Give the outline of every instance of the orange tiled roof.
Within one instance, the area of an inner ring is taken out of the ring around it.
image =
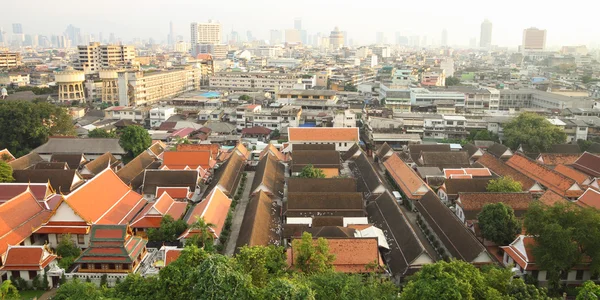
[[[463,178],[488,177],[489,177],[493,176],[488,168],[462,168],[460,169],[445,169],[443,170],[446,178],[462,178],[464,177],[458,177],[456,176],[465,175],[470,175]]]
[[[500,247],[502,249],[521,267],[525,270],[539,270],[535,262],[535,258],[532,252],[532,248],[535,244],[535,241],[533,237],[520,235],[517,239],[508,246],[504,246]]]
[[[466,212],[480,212],[486,204],[499,203],[504,203],[512,208],[517,216],[528,209],[529,205],[533,200],[532,194],[527,192],[515,193],[493,193],[486,192],[482,193],[459,193],[459,199],[457,203],[459,205],[465,210],[465,215],[473,215]],[[477,217],[474,214],[473,217]]]
[[[181,170],[187,167],[191,169],[197,169],[199,166],[206,170],[211,167],[211,162],[212,158],[211,151],[168,151],[163,153],[163,166],[165,166],[171,170]]]
[[[548,190],[537,200],[544,204],[548,206],[553,206],[558,203],[565,204],[570,203],[570,202],[561,196],[557,194],[551,190]]]
[[[165,260],[164,264],[165,268],[167,266],[174,261],[178,259],[181,254],[182,250],[183,249],[167,249],[165,252]]]
[[[219,154],[220,146],[219,144],[181,144],[177,145],[177,151],[210,151],[212,155],[212,156],[216,158]]]
[[[580,190],[570,190],[573,186],[578,184],[574,180],[550,169],[520,154],[514,154],[507,162],[508,165],[516,169],[532,179],[540,183],[549,189],[551,189],[560,195],[568,197],[577,197],[584,192]]]
[[[589,179],[589,176],[563,164],[558,164],[553,170],[563,175],[576,181],[579,185],[584,185],[585,181]]]
[[[582,207],[592,207],[598,209],[600,209],[600,192],[590,188],[588,188],[584,193],[575,203]]]
[[[91,224],[127,224],[142,208],[146,202],[140,195],[130,189],[115,173],[112,169],[106,169],[95,177],[87,182],[75,191],[63,198],[66,203],[83,219]]]
[[[220,188],[216,187],[207,195],[207,197],[195,206],[187,221],[188,225],[193,224],[199,218],[204,218],[205,222],[214,224],[216,226],[212,229],[216,238],[218,238],[223,228],[231,203],[231,199],[227,197]],[[186,238],[195,232],[189,229],[186,233],[182,234],[181,238]]]
[[[13,270],[25,271],[27,270],[38,271],[43,269],[58,257],[57,256],[48,252],[43,246],[9,246],[9,247],[3,258],[4,263],[0,270],[4,271]]]
[[[267,153],[271,153],[272,154],[280,161],[286,161],[286,157],[272,144],[269,144],[268,146],[263,149],[259,156],[259,160],[261,160]]]
[[[384,265],[378,249],[378,243],[377,238],[328,238],[327,240],[329,247],[330,254],[336,255],[333,264],[334,270],[337,272],[350,273],[367,273],[372,271],[368,267],[374,264],[379,267]],[[293,267],[294,263],[294,248],[292,247],[288,253],[288,261]],[[381,271],[380,267],[378,269],[374,271]]]
[[[190,194],[189,187],[157,187],[157,190],[155,195],[163,195],[161,194],[166,193],[171,197],[177,199],[184,199],[189,198]]]
[[[477,163],[489,169],[493,172],[500,176],[508,176],[517,181],[521,183],[524,191],[528,191],[532,187],[535,185],[535,181],[530,178],[517,170],[511,167],[499,159],[488,153],[485,153],[482,157],[477,160]]]
[[[250,152],[248,150],[242,143],[238,143],[234,149],[233,151],[237,151],[243,156],[245,160],[248,160],[250,156]]]
[[[579,158],[580,154],[574,154],[552,153],[541,153],[537,158],[536,160],[541,163],[545,165],[553,166],[561,164],[565,165],[569,165],[572,164]]]
[[[405,195],[410,199],[416,200],[421,198],[428,190],[427,186],[419,176],[405,163],[401,159],[397,154],[392,155],[383,163],[385,168]]]
[[[171,216],[175,220],[179,220],[185,212],[187,206],[187,202],[176,201],[165,192],[158,199],[155,203],[151,205],[149,204],[139,213],[135,220],[131,222],[131,227],[136,228],[159,228],[163,216],[167,215]]]
[[[290,142],[309,142],[313,141],[318,142],[359,142],[359,130],[355,127],[348,128],[338,127],[324,127],[310,128],[292,127],[288,127],[288,138]]]

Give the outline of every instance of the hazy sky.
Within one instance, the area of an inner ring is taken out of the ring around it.
[[[597,22],[600,0],[574,0],[556,3],[545,1],[512,0],[496,1],[474,0],[457,1],[443,0],[415,1],[388,0],[384,1],[332,0],[277,1],[273,0],[230,0],[226,1],[182,0],[159,1],[155,0],[101,0],[97,1],[79,0],[42,0],[14,1],[2,0],[0,25],[7,33],[12,31],[11,23],[22,23],[24,33],[49,35],[62,33],[69,24],[79,27],[83,32],[97,34],[101,31],[106,39],[111,31],[125,40],[137,37],[146,39],[151,37],[158,41],[166,40],[169,28],[169,21],[173,21],[176,33],[189,40],[189,22],[204,22],[211,18],[222,23],[225,34],[234,29],[244,36],[249,29],[256,38],[269,39],[269,29],[280,29],[293,28],[294,18],[300,17],[308,34],[328,33],[337,25],[356,43],[374,43],[377,31],[384,32],[388,41],[393,44],[396,31],[405,36],[426,35],[430,44],[432,40],[439,44],[443,28],[447,28],[449,45],[468,45],[470,38],[475,37],[479,40],[480,24],[486,17],[493,22],[492,44],[515,47],[521,43],[523,29],[532,26],[547,30],[547,46],[585,44],[600,44],[600,27]]]

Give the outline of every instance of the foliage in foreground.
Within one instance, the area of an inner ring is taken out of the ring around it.
[[[486,204],[478,216],[478,223],[483,237],[501,246],[507,245],[511,243],[521,231],[521,224],[517,218],[515,217],[513,209],[509,206],[503,203],[494,203],[492,204]]]

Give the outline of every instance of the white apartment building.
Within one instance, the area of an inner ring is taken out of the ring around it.
[[[93,42],[87,45],[78,46],[78,59],[74,66],[74,69],[82,71],[86,74],[97,74],[101,69],[114,68],[128,68],[134,65],[135,55],[135,50],[133,46],[115,45],[102,45],[97,42]]]
[[[499,104],[500,110],[508,110],[511,108],[530,108],[553,109],[557,109],[561,110],[569,108],[587,108],[592,106],[593,100],[586,97],[571,97],[542,91],[533,89],[522,89],[518,90],[501,90]]]
[[[199,54],[210,54],[215,59],[224,59],[227,57],[227,53],[229,49],[228,45],[224,44],[212,44],[203,43],[199,44],[192,44],[191,48],[191,52],[193,56],[197,56]]]
[[[333,127],[356,127],[356,114],[352,112],[349,110],[345,110],[341,111],[336,111],[333,120]]]
[[[451,91],[431,91],[427,89],[423,88],[412,88],[410,94],[411,105],[419,106],[426,105],[433,105],[436,100],[450,100],[454,102],[457,107],[465,107],[465,99],[466,97],[464,93]]]
[[[141,123],[148,117],[150,108],[148,107],[132,107],[116,106],[112,106],[114,107],[109,107],[104,110],[105,118],[109,119],[124,120],[129,120]]]
[[[9,52],[5,51],[7,52],[0,52],[0,69],[12,69],[21,66],[22,62],[22,61],[20,53],[14,52]]]
[[[219,23],[209,19],[208,23],[196,23],[198,22],[191,23],[191,45],[200,44],[220,44],[222,35],[222,25]]]
[[[380,86],[380,90],[379,99],[380,103],[384,103],[386,107],[393,109],[396,112],[411,112],[411,91],[408,87],[400,86],[388,85],[381,83]]]
[[[460,139],[465,138],[469,134],[466,128],[467,119],[463,116],[455,116],[435,115],[433,116],[424,118],[423,129],[423,138],[444,139]]]
[[[272,67],[282,67],[291,69],[295,68],[300,65],[302,61],[298,59],[290,58],[269,58],[267,61],[267,66]]]
[[[261,47],[257,48],[248,49],[252,54],[253,56],[258,57],[273,58],[277,57],[281,54],[282,50],[280,47]]]
[[[103,102],[117,103],[121,106],[133,106],[151,104],[161,100],[170,98],[182,93],[196,90],[200,88],[201,76],[201,69],[189,66],[183,68],[171,70],[145,73],[119,70],[106,70],[100,72],[100,77],[103,82],[103,89],[102,98]]]
[[[236,122],[236,129],[240,131],[245,128],[249,128],[257,126],[265,127],[274,130],[278,130],[281,132],[289,127],[298,127],[300,124],[302,109],[300,106],[287,105],[279,109],[265,109],[264,111],[260,105],[244,105],[239,107],[235,110],[237,115]]]
[[[174,107],[156,107],[158,108],[153,108],[151,109],[149,114],[150,118],[150,127],[158,127],[172,116],[176,114],[175,109]]]
[[[281,89],[292,89],[297,84],[301,84],[301,76],[294,73],[264,73],[242,72],[216,72],[213,76],[209,78],[209,86],[212,88],[231,88],[254,89],[270,90]]]

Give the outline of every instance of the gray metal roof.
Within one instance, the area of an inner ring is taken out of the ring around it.
[[[123,155],[127,153],[119,144],[119,139],[107,138],[50,138],[47,142],[32,151],[41,154],[70,153],[97,154],[101,155],[109,151],[113,154]]]

